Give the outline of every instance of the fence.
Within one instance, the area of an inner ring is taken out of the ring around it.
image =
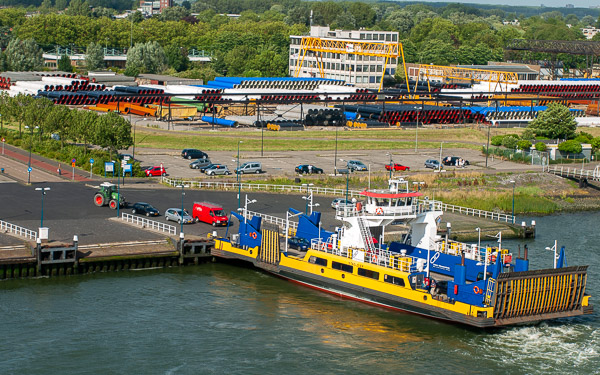
[[[186,185],[191,188],[221,190],[238,190],[238,184],[234,182],[211,182],[175,179],[164,177],[164,182],[173,187],[177,186]],[[441,210],[446,211],[455,212],[468,215],[473,216],[511,223],[514,223],[514,217],[510,215],[470,208],[446,204],[442,204]],[[266,191],[270,192],[307,193],[307,187],[299,185],[284,185],[262,184],[240,183],[242,189],[246,191]],[[343,196],[347,193],[345,189],[341,189],[311,186],[310,189],[314,194],[336,196]],[[356,197],[361,198],[361,191],[353,190],[348,190],[348,198]]]
[[[7,233],[11,233],[28,239],[35,240],[37,239],[37,232],[4,221],[0,220],[0,231]]]
[[[550,173],[563,177],[580,179],[585,178],[588,180],[600,181],[600,167],[598,166],[592,170],[586,170],[582,168],[576,168],[560,166],[549,166],[544,170]]]
[[[149,229],[162,232],[166,232],[173,235],[176,235],[177,231],[175,226],[151,220],[141,217],[125,213],[123,213],[121,218],[123,221]]]

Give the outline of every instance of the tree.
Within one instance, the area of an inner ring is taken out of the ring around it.
[[[43,124],[45,120],[54,105],[51,99],[45,98],[38,98],[32,100],[28,102],[24,108],[24,113],[23,113],[25,122],[31,127],[39,127],[40,139],[44,133],[44,129]]]
[[[90,71],[101,69],[105,67],[104,57],[104,53],[103,49],[101,45],[97,43],[92,42],[87,46],[85,58],[86,66],[87,70]]]
[[[24,71],[41,70],[43,66],[42,50],[33,39],[28,39],[23,41],[18,38],[14,38],[8,45],[4,53],[6,58],[7,68],[14,71]]]
[[[165,50],[165,54],[168,65],[176,71],[180,72],[188,69],[189,61],[187,49],[173,45],[169,45]]]
[[[178,6],[173,6],[175,7],[170,7],[163,9],[159,17],[161,21],[178,21],[185,17],[190,16],[190,11],[184,7]]]
[[[83,111],[73,111],[63,105],[53,105],[49,112],[43,121],[42,128],[48,134],[58,134],[61,142],[61,148],[64,147],[64,143],[66,139],[74,139],[75,134],[74,133],[75,128],[73,125],[73,112],[85,112]]]
[[[547,145],[543,142],[537,142],[535,145],[535,149],[538,151],[542,152],[547,150]]]
[[[56,0],[55,3],[55,8],[60,11],[64,10],[67,8],[68,4],[68,0]]]
[[[137,43],[127,52],[126,74],[132,75],[136,72],[141,73],[158,73],[164,70],[167,62],[164,50],[156,41],[143,43]]]
[[[104,148],[108,148],[110,153],[123,149],[130,147],[133,143],[131,132],[131,123],[117,114],[111,112],[100,116],[99,116],[96,122],[95,130],[94,143],[99,146]]]
[[[519,141],[518,138],[512,135],[506,135],[508,136],[504,136],[502,140],[502,145],[507,148],[510,149],[514,149],[516,148]]]
[[[60,71],[67,72],[72,72],[73,70],[72,63],[71,65],[71,60],[68,55],[64,54],[60,58],[57,65],[57,69]]]
[[[559,103],[551,103],[544,112],[541,112],[537,118],[529,124],[528,128],[533,129],[537,136],[542,136],[553,139],[557,138],[564,139],[569,139],[574,138],[577,125],[577,123],[571,114],[568,108]]]
[[[90,14],[90,6],[87,0],[86,1],[76,0],[71,0],[68,7],[65,11],[65,14],[73,16],[84,16],[88,17]]]
[[[517,143],[517,149],[522,150],[529,150],[532,146],[532,145],[531,141],[527,140],[519,140]]]
[[[87,146],[88,142],[94,142],[96,133],[96,123],[99,117],[97,114],[91,111],[76,111],[71,112],[72,117],[72,121],[68,131],[69,136],[72,140],[80,142],[84,144],[84,153],[87,154]]]

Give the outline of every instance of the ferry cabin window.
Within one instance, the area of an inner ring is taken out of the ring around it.
[[[368,277],[377,280],[379,279],[379,274],[378,272],[362,268],[358,268],[358,275],[361,276]]]
[[[352,273],[353,271],[353,267],[350,265],[345,264],[333,261],[332,260],[332,264],[331,268],[334,269],[340,270],[345,272]]]
[[[405,283],[403,278],[389,275],[385,274],[387,275],[384,275],[384,280],[385,282],[400,286],[405,286]]]
[[[311,263],[322,266],[327,266],[327,260],[323,258],[312,256],[309,259],[309,263]]]

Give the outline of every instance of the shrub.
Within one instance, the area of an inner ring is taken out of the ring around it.
[[[504,136],[502,135],[496,135],[498,136],[493,136],[491,139],[491,144],[494,146],[501,146]]]
[[[503,146],[510,149],[515,149],[517,145],[519,139],[511,135],[510,135],[503,137],[502,144]]]
[[[590,140],[590,144],[591,144],[594,150],[598,150],[600,147],[600,137],[596,137]]]
[[[542,152],[547,150],[547,145],[543,142],[537,142],[535,145],[535,149]]]
[[[582,147],[581,143],[580,143],[575,140],[568,140],[564,142],[563,142],[558,145],[558,149],[563,152],[572,153],[581,153],[582,149]]]
[[[528,150],[531,148],[532,144],[529,140],[519,140],[517,143],[517,148],[521,150]]]

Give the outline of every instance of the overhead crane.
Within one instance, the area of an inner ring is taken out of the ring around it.
[[[402,44],[398,42],[367,42],[351,40],[330,39],[306,36],[301,39],[299,62],[296,66],[295,77],[299,76],[307,52],[310,51],[314,53],[317,61],[317,65],[321,78],[325,78],[323,63],[323,53],[335,53],[349,55],[356,55],[382,57],[385,58],[378,92],[381,90],[386,69],[389,59],[401,57],[405,75],[407,74]]]
[[[424,64],[420,64],[418,67],[418,77],[425,76],[429,85],[429,77],[441,78],[445,80],[461,80],[471,82],[488,82],[490,87],[490,92],[496,90],[494,89],[500,85],[501,90],[503,85],[514,84],[514,85],[518,84],[518,78],[517,74],[510,72],[489,70],[448,66],[444,66]],[[493,90],[491,86],[494,82],[496,85]]]

